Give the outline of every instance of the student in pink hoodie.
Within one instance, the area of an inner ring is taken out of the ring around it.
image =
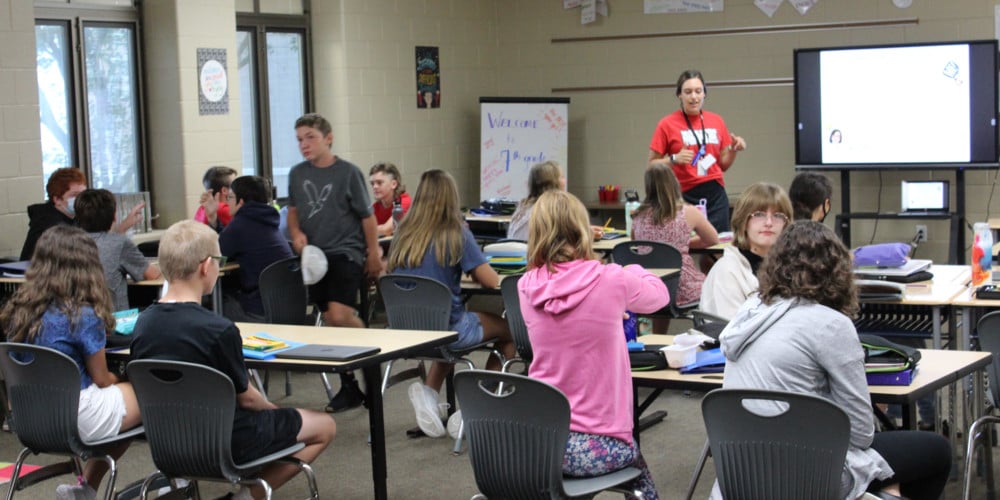
[[[669,300],[667,289],[660,278],[635,265],[602,264],[593,252],[587,211],[574,195],[560,190],[549,190],[537,199],[529,219],[528,270],[518,284],[522,312],[528,330],[534,357],[529,369],[530,376],[558,387],[569,400],[571,409],[570,434],[563,463],[563,472],[569,476],[586,477],[613,471],[632,465],[641,468],[643,473],[635,486],[651,499],[658,498],[651,475],[633,439],[633,395],[629,360],[622,322],[625,310],[649,314],[665,306]]]

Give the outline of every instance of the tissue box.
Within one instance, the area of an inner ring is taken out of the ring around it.
[[[699,346],[696,344],[687,346],[675,344],[667,346],[662,349],[666,357],[668,366],[672,368],[680,368],[692,364],[696,361],[697,353]]]

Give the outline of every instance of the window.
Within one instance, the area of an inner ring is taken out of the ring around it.
[[[257,174],[271,179],[279,197],[287,197],[288,173],[293,166],[302,160],[294,137],[293,122],[310,108],[308,56],[306,50],[307,33],[305,16],[285,16],[240,14],[238,18],[237,44],[243,150],[243,174]]]
[[[137,14],[134,9],[78,9],[52,8],[38,10],[39,17],[36,21],[36,67],[38,83],[43,171],[43,188],[53,170],[68,166],[77,166],[84,170],[92,187],[104,188],[116,193],[144,191],[144,145],[142,139],[142,111],[137,32]]]

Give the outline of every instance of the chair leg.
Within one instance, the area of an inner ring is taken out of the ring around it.
[[[146,477],[142,484],[140,488],[139,497],[142,500],[146,500],[150,488],[153,483],[157,478],[162,477],[167,477],[158,471],[153,473]]]
[[[109,470],[109,477],[107,483],[105,497],[104,495],[105,500],[112,500],[114,495],[117,476],[118,470],[117,472],[116,462],[110,455],[105,455],[100,457],[95,457],[107,463]],[[100,485],[92,485],[95,489],[98,489]]]
[[[452,452],[453,456],[458,456],[462,453],[464,433],[464,419],[460,422],[459,429],[454,444]]]
[[[8,500],[12,500],[14,492],[16,488],[22,464],[30,452],[29,448],[24,448],[17,457],[11,478],[6,499]]]
[[[987,498],[994,498],[995,491],[992,470],[992,436],[993,424],[1000,423],[1000,418],[992,416],[985,416],[976,420],[969,429],[968,440],[965,461],[965,473],[962,499],[967,500],[971,498],[971,484],[974,467],[974,460],[976,445],[982,437],[984,457],[984,468],[986,468]]]
[[[328,399],[332,399],[336,395],[332,389],[331,385],[329,381],[326,373],[321,373],[321,379],[327,395]]]
[[[285,371],[285,393],[286,397],[292,395],[292,388],[290,376],[291,371]]]
[[[314,472],[310,465],[304,462],[300,462],[297,464],[306,477],[311,495],[310,500],[317,500],[320,498]]]
[[[685,496],[685,500],[691,500],[692,497],[699,480],[704,467],[710,454],[710,447],[709,442],[707,438],[705,443],[694,472],[693,473]]]

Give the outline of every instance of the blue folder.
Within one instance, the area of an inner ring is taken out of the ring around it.
[[[719,347],[707,350],[701,351],[697,353],[695,362],[680,369],[681,374],[723,373],[726,360]]]

